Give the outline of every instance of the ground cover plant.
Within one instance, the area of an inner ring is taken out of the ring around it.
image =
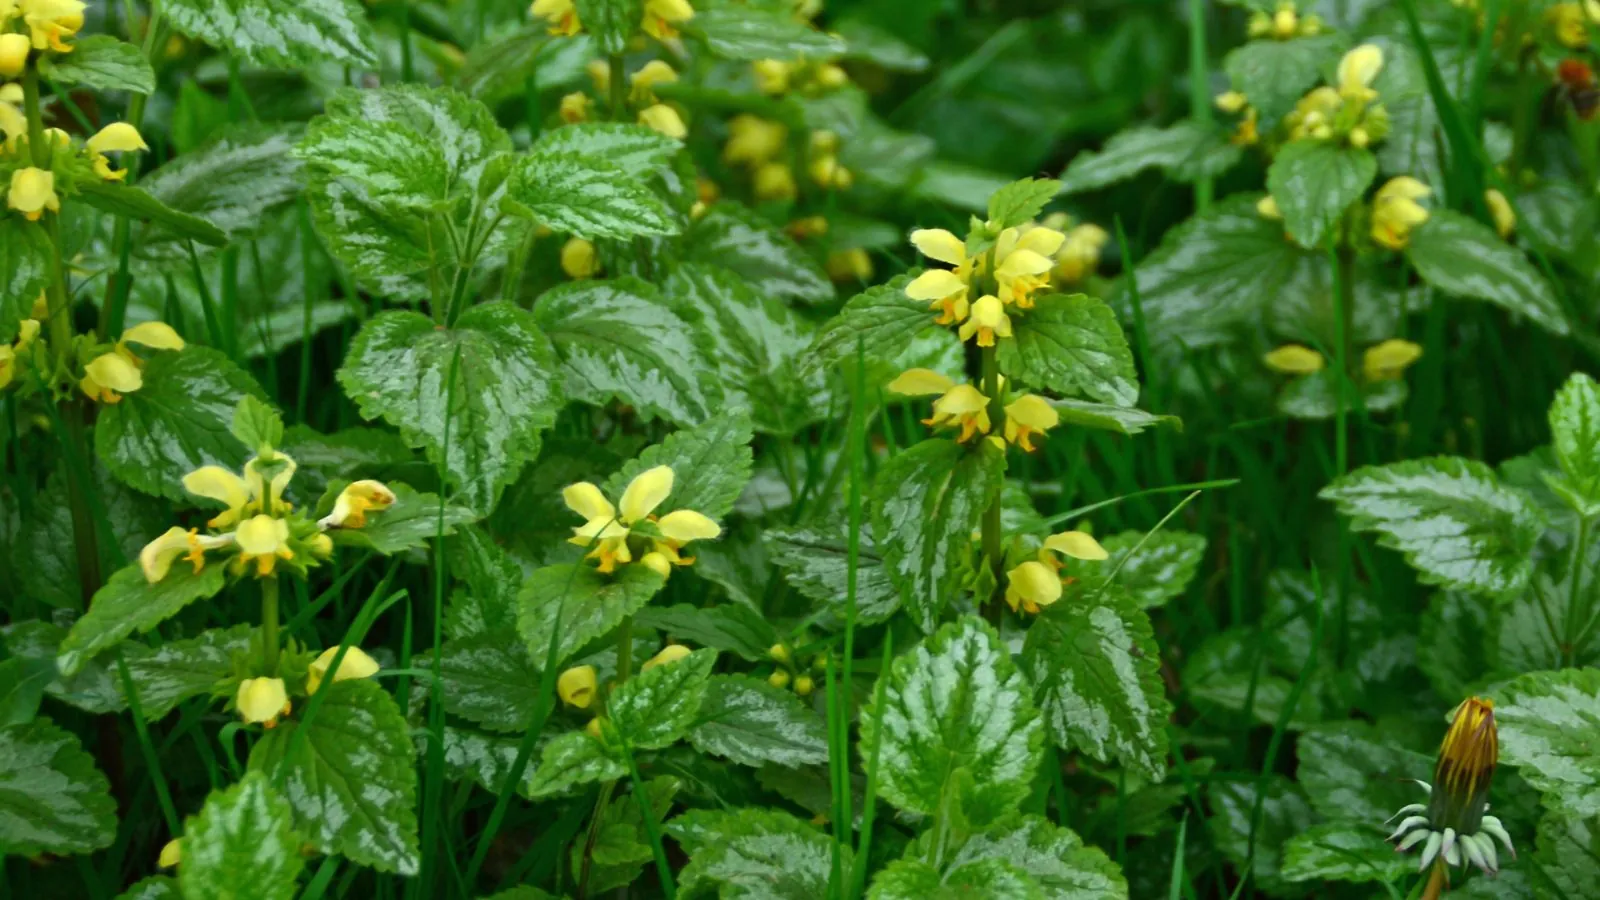
[[[104,898],[896,898],[1592,897],[1600,872],[1600,398],[1596,292],[1600,3],[1538,0],[938,2],[903,0],[225,0],[0,0],[0,895]]]

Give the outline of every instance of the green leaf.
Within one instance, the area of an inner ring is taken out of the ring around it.
[[[351,0],[172,0],[163,6],[163,13],[178,31],[234,53],[263,66],[287,68],[310,68],[314,63],[325,62],[370,69],[378,64],[372,31],[362,7]]]
[[[1287,417],[1306,420],[1324,420],[1336,417],[1340,401],[1338,382],[1332,369],[1324,369],[1315,373],[1294,378],[1280,392],[1276,402],[1278,412]],[[1403,380],[1381,380],[1348,387],[1350,404],[1360,403],[1365,412],[1375,413],[1398,408],[1409,398],[1409,389]]]
[[[324,435],[304,425],[287,427],[281,449],[299,463],[293,484],[297,489],[304,488],[305,496],[320,495],[332,480],[353,480],[386,476],[401,465],[413,462],[416,456],[396,433],[382,428],[353,427]]]
[[[630,173],[640,173],[668,164],[683,148],[682,142],[642,125],[611,122],[588,122],[567,125],[544,132],[530,149],[530,153],[544,155],[568,155],[599,159]]]
[[[646,417],[660,417],[684,427],[708,420],[722,404],[718,379],[707,354],[701,351],[689,326],[674,313],[655,286],[628,275],[615,280],[568,282],[543,293],[535,307],[534,318],[553,344],[565,367],[568,392],[575,399],[603,406],[615,397],[635,407]]]
[[[127,707],[121,697],[116,677],[102,658],[89,663],[75,676],[61,676],[57,670],[56,653],[68,630],[50,622],[31,620],[14,623],[2,629],[6,651],[24,661],[25,670],[46,668],[56,676],[46,687],[47,694],[73,707],[97,714],[119,712]],[[144,648],[136,644],[123,644],[123,651],[131,665]]]
[[[992,857],[952,868],[942,875],[933,865],[918,859],[901,859],[879,872],[868,894],[869,900],[1043,900],[1048,896],[1033,879],[1006,860]]]
[[[641,564],[625,565],[612,575],[603,575],[592,566],[580,563],[545,567],[537,570],[525,581],[519,594],[518,631],[534,660],[544,660],[555,629],[559,628],[555,658],[559,665],[587,643],[606,634],[645,606],[664,584],[663,577]]]
[[[112,845],[116,830],[116,804],[109,792],[108,782],[74,735],[39,717],[25,724],[0,727],[0,857],[83,854]]]
[[[1284,893],[1286,882],[1281,873],[1283,861],[1283,841],[1291,835],[1304,831],[1312,825],[1313,813],[1292,782],[1282,776],[1274,776],[1264,785],[1246,782],[1213,782],[1209,797],[1214,815],[1206,823],[1216,847],[1224,857],[1242,869],[1246,867],[1263,892]],[[1258,797],[1261,803],[1261,815],[1255,814]]]
[[[1435,594],[1421,620],[1417,645],[1418,666],[1440,696],[1468,696],[1492,668],[1487,651],[1495,642],[1491,624],[1490,604],[1480,597],[1462,592],[1442,591]]]
[[[1013,317],[1014,338],[998,340],[998,361],[1004,375],[1022,384],[1126,407],[1137,402],[1139,387],[1132,352],[1115,314],[1103,301],[1081,294],[1052,294],[1039,299],[1035,309]]]
[[[735,602],[704,608],[682,604],[670,607],[648,607],[635,616],[635,624],[647,628],[652,628],[680,641],[736,654],[751,662],[767,661],[769,649],[778,641],[777,632],[758,611],[741,603]],[[704,554],[699,554],[697,570],[705,565]]]
[[[956,591],[974,550],[973,532],[979,527],[982,514],[997,497],[1003,481],[1004,453],[985,440],[970,448],[950,440],[931,438],[902,451],[885,463],[875,479],[871,500],[873,532],[881,545],[885,569],[899,591],[902,605],[924,632],[931,632]]]
[[[1315,825],[1290,837],[1283,848],[1282,877],[1289,881],[1346,882],[1395,882],[1414,869],[1410,858],[1396,853],[1383,839],[1383,832],[1377,827],[1345,823]]]
[[[53,257],[53,247],[43,227],[36,223],[31,223],[18,216],[8,215],[0,217],[0,341],[9,344],[15,340],[21,320],[30,318],[34,303],[48,285]]]
[[[420,494],[404,483],[392,483],[388,486],[395,497],[394,503],[384,511],[367,513],[367,524],[360,528],[336,528],[327,532],[336,544],[364,548],[386,555],[394,555],[410,549],[424,547],[440,534],[447,536],[454,534],[456,527],[473,521],[480,516],[476,511],[454,504],[444,503],[434,494]],[[334,481],[322,503],[328,508],[318,510],[325,515],[336,498],[335,485],[342,490],[343,484]]]
[[[300,838],[291,825],[291,807],[260,772],[250,772],[229,789],[212,793],[197,816],[190,817],[185,823],[179,878],[185,900],[288,900],[297,894],[297,877],[305,865],[300,852]]]
[[[95,34],[74,41],[71,54],[41,54],[38,65],[40,73],[46,79],[61,84],[74,84],[100,90],[127,91],[144,95],[151,95],[156,88],[155,74],[140,48],[108,35]]]
[[[828,756],[828,742],[823,723],[814,711],[789,690],[774,687],[763,680],[740,675],[713,675],[707,685],[699,716],[688,734],[689,740],[697,749],[744,765],[760,767],[764,762],[793,767],[825,763]]]
[[[623,54],[627,48],[627,42],[638,29],[642,14],[641,0],[575,0],[576,10],[585,32],[593,36],[597,50],[604,55]]]
[[[718,6],[698,11],[683,27],[685,33],[700,38],[714,55],[730,60],[747,61],[767,59],[794,60],[800,58],[823,60],[841,55],[845,49],[844,42],[802,21],[788,10],[743,6]]]
[[[1116,432],[1128,436],[1140,434],[1149,429],[1165,425],[1181,430],[1182,422],[1177,416],[1157,414],[1134,408],[1069,399],[1051,399],[1051,404],[1057,411],[1063,424]]]
[[[497,793],[502,789],[519,753],[520,738],[485,734],[474,730],[446,725],[444,733],[444,759],[447,775],[453,782],[468,778],[491,793]],[[524,796],[528,796],[529,787],[533,782],[534,765],[531,759],[524,769],[518,791]],[[425,751],[426,745],[419,743],[419,754]]]
[[[635,749],[659,749],[670,745],[684,736],[699,714],[710,674],[717,655],[715,650],[697,650],[682,659],[638,672],[616,688],[606,706],[612,724],[626,744]]]
[[[303,189],[302,163],[291,152],[302,133],[297,126],[242,124],[227,128],[203,146],[177,156],[140,180],[140,186],[171,209],[209,221],[234,241],[258,235],[271,221],[268,213],[293,201]],[[152,231],[144,235],[138,250],[141,254],[187,258],[187,247],[164,233]],[[159,246],[160,254],[151,252]]]
[[[174,210],[141,188],[114,182],[95,180],[80,180],[76,185],[79,198],[89,205],[106,212],[135,221],[152,223],[172,233],[175,237],[194,240],[206,245],[220,247],[228,242],[228,236],[215,225],[205,219]]]
[[[351,122],[384,123],[402,127],[409,142],[433,145],[442,155],[446,165],[445,182],[452,197],[476,193],[493,161],[513,149],[511,139],[485,105],[449,88],[405,84],[386,86],[380,89],[345,88],[333,95],[326,104],[326,116]]]
[[[681,244],[684,261],[719,265],[736,273],[760,296],[776,297],[808,304],[830,302],[836,297],[833,285],[816,261],[792,239],[754,211],[733,203],[720,203],[712,206],[687,229]]]
[[[1494,594],[1524,590],[1532,574],[1531,554],[1544,528],[1543,516],[1524,493],[1501,485],[1487,466],[1475,461],[1451,457],[1433,457],[1380,466],[1365,467],[1335,480],[1318,495],[1335,503],[1354,530],[1377,532],[1380,544],[1402,553],[1424,582],[1448,588]]]
[[[527,790],[529,798],[538,799],[563,793],[579,785],[600,781],[617,780],[628,776],[628,770],[620,760],[614,757],[603,742],[581,731],[573,731],[560,735],[545,746],[539,763],[530,777]]]
[[[1549,417],[1555,453],[1568,485],[1562,496],[1581,500],[1579,514],[1590,518],[1600,513],[1600,386],[1587,374],[1579,372],[1573,374],[1557,394],[1549,411]]]
[[[653,855],[636,797],[624,795],[614,798],[600,813],[594,825],[597,839],[590,854],[588,886],[591,893],[597,895],[623,887],[633,882]],[[665,818],[681,785],[677,778],[665,776],[648,780],[643,786],[643,795],[656,823]],[[584,842],[574,841],[570,856],[573,871],[582,871],[586,864]]]
[[[256,640],[256,629],[248,624],[241,624],[225,629],[210,629],[191,639],[168,642],[141,654],[124,651],[130,674],[137,689],[141,708],[147,720],[154,721],[163,717],[182,701],[198,695],[210,693],[215,685],[232,674],[234,658],[250,649]]]
[[[1019,226],[1036,218],[1061,190],[1062,182],[1052,179],[1042,179],[1026,178],[1009,184],[997,191],[989,198],[987,228],[995,232],[1001,229]]]
[[[604,482],[601,491],[608,497],[619,499],[632,479],[642,472],[660,465],[670,466],[675,476],[672,492],[654,511],[658,517],[680,509],[697,511],[713,519],[722,519],[730,512],[750,478],[753,456],[750,446],[752,435],[750,424],[743,412],[716,416],[698,426],[669,434],[661,443],[648,447]]]
[[[317,692],[322,698],[316,719],[308,725],[291,717],[265,733],[250,752],[249,769],[267,774],[282,790],[294,809],[296,827],[324,853],[337,853],[381,871],[413,876],[420,866],[416,810],[417,777],[409,728],[395,701],[375,680],[351,679],[325,685]]]
[[[1528,318],[1552,334],[1566,336],[1570,330],[1564,311],[1550,284],[1518,249],[1504,242],[1491,228],[1452,210],[1433,210],[1428,221],[1412,233],[1406,256],[1425,281],[1450,295],[1486,301]]]
[[[814,369],[802,377],[796,370],[795,360],[808,347],[814,328],[778,298],[758,295],[727,268],[689,262],[674,268],[661,290],[666,301],[680,317],[703,335],[702,348],[709,351],[719,370],[723,392],[728,406],[749,408],[757,431],[787,435],[828,417],[833,399],[827,374]]]
[[[514,633],[501,631],[448,641],[441,647],[439,662],[443,701],[447,712],[496,732],[521,732],[530,727],[539,704],[538,690],[540,676],[527,648]],[[424,655],[413,664],[418,668],[432,668],[431,655]]]
[[[1204,556],[1207,543],[1205,536],[1174,530],[1162,530],[1146,537],[1144,532],[1133,531],[1116,534],[1100,542],[1110,555],[1105,562],[1071,566],[1085,574],[1102,574],[1118,571],[1115,580],[1143,610],[1161,606],[1184,593],[1193,579]]]
[[[1291,142],[1280,150],[1268,171],[1267,187],[1278,204],[1286,231],[1303,247],[1317,249],[1349,207],[1361,197],[1378,172],[1376,158],[1366,149],[1341,146],[1332,142],[1305,139]]]
[[[176,879],[164,876],[152,876],[141,880],[117,896],[116,900],[183,900]]]
[[[1544,793],[1545,806],[1571,816],[1590,819],[1600,814],[1600,688],[1600,671],[1592,668],[1530,673],[1516,679],[1494,691],[1502,761],[1517,767],[1524,779]]]
[[[1373,725],[1359,721],[1331,722],[1303,732],[1297,744],[1298,765],[1297,776],[1316,811],[1327,819],[1379,824],[1403,806],[1425,800],[1425,795],[1414,781],[1430,779],[1434,761],[1427,755],[1395,747],[1392,739],[1386,739]]]
[[[886,283],[872,287],[848,301],[838,314],[826,322],[802,358],[800,370],[804,372],[833,368],[856,358],[859,350],[870,361],[893,360],[908,350],[919,336],[941,329],[936,323],[937,315],[926,303],[910,299],[904,292],[904,287],[919,270],[913,270]]]
[[[253,395],[248,394],[240,399],[231,424],[230,432],[246,449],[258,454],[282,445],[284,425],[280,414],[267,402]]]
[[[846,525],[832,527],[768,529],[764,534],[774,564],[784,570],[786,580],[800,593],[813,600],[828,605],[836,619],[843,622],[847,602],[848,580],[848,537]],[[875,544],[870,527],[862,527],[859,537],[856,577],[857,623],[861,625],[877,624],[888,619],[900,608],[900,594],[885,568],[883,554]]]
[[[183,476],[205,465],[214,464],[235,470],[244,454],[229,430],[241,396],[264,397],[257,382],[219,351],[191,344],[180,351],[156,351],[146,355],[141,389],[123,396],[119,403],[101,406],[95,429],[95,450],[100,459],[113,474],[136,489],[187,504],[192,499],[182,486]]]
[[[88,612],[75,622],[58,650],[58,666],[63,675],[74,675],[90,659],[136,631],[147,632],[194,601],[213,596],[223,588],[225,581],[225,566],[212,564],[196,574],[186,562],[178,561],[161,582],[151,584],[147,582],[140,566],[136,563],[119,570],[111,576],[107,584],[95,593]]]
[[[523,465],[537,456],[541,433],[552,425],[561,402],[557,357],[548,339],[538,328],[532,314],[509,303],[498,301],[470,307],[449,330],[437,328],[432,320],[415,312],[387,311],[368,321],[354,339],[337,378],[367,420],[380,417],[397,427],[409,445],[423,448],[431,462],[444,468],[466,504],[481,513],[491,509],[504,486],[514,481]]]
[[[314,118],[295,150],[296,156],[328,176],[357,184],[370,195],[381,198],[386,207],[397,207],[396,214],[424,214],[443,205],[450,191],[448,166],[442,148],[425,139],[399,121],[381,119],[371,120],[325,115]]]
[[[608,162],[582,153],[549,151],[528,154],[519,160],[511,173],[502,207],[512,213],[532,219],[555,231],[568,232],[583,238],[625,238],[679,233],[680,227],[671,211],[635,173]]]
[[[1088,846],[1071,830],[1054,824],[1040,816],[1027,815],[1008,820],[970,838],[950,858],[949,867],[953,872],[973,863],[988,859],[1002,860],[1031,878],[1041,888],[1043,900],[1127,900],[1128,887],[1120,868],[1098,848]]]
[[[757,808],[742,808],[729,811],[691,810],[666,823],[666,832],[683,846],[690,859],[679,875],[680,888],[686,896],[714,891],[725,900],[812,900],[826,895],[830,877],[832,842],[824,832],[785,812]],[[847,871],[850,864],[848,845],[844,865]]]
[[[1532,894],[1540,898],[1559,896],[1572,900],[1587,896],[1600,878],[1600,829],[1593,820],[1557,812],[1549,812],[1539,821],[1537,833],[1537,871],[1531,875],[1539,889]],[[1495,897],[1499,900],[1503,895],[1496,893]]]
[[[1023,679],[995,630],[970,615],[946,625],[913,650],[898,657],[879,679],[886,679],[881,700],[862,711],[862,746],[881,742],[880,792],[902,810],[930,815],[944,809],[960,773],[971,782],[971,796],[961,799],[968,816],[980,825],[1013,810],[1028,795],[1041,754],[1042,726]]]
[[[1069,194],[1080,193],[1104,187],[1129,179],[1150,168],[1161,168],[1188,176],[1208,177],[1223,172],[1240,158],[1240,148],[1232,146],[1220,129],[1190,120],[1184,120],[1167,127],[1136,126],[1115,134],[1099,152],[1083,151],[1077,154],[1062,175],[1061,193]]]
[[[1083,587],[1044,609],[1027,631],[1020,663],[1033,679],[1037,700],[1053,740],[1064,749],[1079,749],[1103,763],[1115,760],[1151,782],[1163,781],[1167,768],[1168,741],[1166,727],[1171,711],[1160,675],[1160,652],[1148,617],[1123,589],[1108,586],[1102,589]]]
[[[1227,54],[1223,66],[1235,90],[1243,92],[1264,121],[1274,122],[1292,110],[1301,97],[1320,82],[1323,71],[1333,68],[1347,41],[1335,32],[1283,41],[1273,40],[1256,40],[1243,44]]]
[[[36,718],[42,699],[57,673],[53,659],[13,656],[0,662],[0,727],[26,724]]]
[[[9,550],[15,578],[23,593],[35,601],[58,609],[78,609],[102,584],[82,582],[90,574],[80,571],[73,524],[68,470],[63,466],[50,474],[42,491],[34,495],[31,509],[19,519],[20,527]],[[105,466],[95,465],[93,489],[110,528],[110,542],[102,530],[97,536],[97,542],[112,544],[104,548],[128,559],[136,558],[142,547],[169,525],[170,513],[160,502],[134,490],[110,475]]]

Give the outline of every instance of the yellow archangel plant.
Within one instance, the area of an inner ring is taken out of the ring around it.
[[[618,505],[613,505],[593,483],[581,482],[565,487],[562,496],[567,506],[586,520],[584,525],[576,527],[570,542],[590,549],[587,558],[597,561],[599,572],[612,573],[619,563],[639,562],[667,578],[673,566],[689,566],[695,559],[680,554],[681,549],[691,541],[714,539],[721,534],[720,526],[706,515],[683,508],[656,518],[652,513],[670,496],[675,478],[673,468],[663,465],[640,472],[625,488]]]

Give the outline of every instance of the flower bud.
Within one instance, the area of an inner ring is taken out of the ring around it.
[[[665,647],[657,654],[641,666],[640,671],[648,671],[653,668],[673,663],[690,655],[692,651],[689,647],[679,644],[672,644]]]
[[[564,243],[560,252],[560,262],[562,269],[571,279],[586,279],[594,277],[601,270],[594,243],[582,238],[574,237]]]
[[[797,694],[802,697],[808,696],[813,691],[814,687],[812,678],[808,675],[802,674],[794,680],[794,689]]]
[[[566,669],[558,678],[558,694],[564,703],[579,709],[587,709],[592,703],[596,694],[598,682],[596,669],[592,666],[585,665]]]
[[[235,704],[245,724],[261,723],[269,729],[275,726],[279,717],[288,714],[291,708],[283,680],[279,678],[260,677],[242,680],[239,684],[235,699]]]
[[[25,69],[31,46],[28,36],[11,32],[10,34],[0,34],[0,77],[13,78],[20,76]]]
[[[171,868],[178,865],[181,860],[181,838],[175,838],[167,842],[160,851],[158,859],[158,867],[164,869]]]
[[[787,663],[791,657],[789,649],[782,643],[772,645],[768,652],[768,656],[772,659],[779,662]]]
[[[785,669],[777,669],[768,677],[768,683],[775,688],[782,689],[786,688],[790,682],[790,675]]]

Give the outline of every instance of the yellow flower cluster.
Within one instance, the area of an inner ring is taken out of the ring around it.
[[[997,337],[1010,337],[1012,330],[1008,308],[1032,309],[1034,293],[1049,284],[1049,275],[1056,265],[1055,258],[1066,242],[1066,236],[1051,227],[1036,226],[1025,228],[1007,228],[1000,232],[992,249],[979,256],[968,257],[965,242],[945,229],[920,229],[913,231],[909,239],[924,256],[950,265],[952,269],[935,269],[924,272],[906,286],[907,297],[927,302],[941,313],[938,324],[959,324],[959,336],[964,340],[975,339],[978,346],[994,346]],[[975,282],[986,277],[992,256],[994,291],[971,300]]]
[[[7,388],[16,376],[18,361],[29,348],[39,333],[41,325],[38,319],[43,317],[44,310],[35,310],[36,318],[23,319],[19,324],[19,332],[15,341],[9,344],[0,344],[0,389]]]
[[[1429,220],[1429,211],[1417,201],[1430,197],[1432,191],[1422,182],[1408,176],[1399,176],[1385,183],[1375,194],[1372,207],[1371,236],[1374,241],[1389,249],[1398,251],[1407,248],[1412,230]]]
[[[1584,50],[1590,45],[1589,26],[1600,23],[1600,0],[1583,0],[1583,3],[1569,2],[1552,5],[1545,12],[1545,20],[1557,42],[1570,49]]]
[[[679,33],[677,26],[693,18],[694,8],[685,0],[645,0],[642,10],[641,30],[658,40],[667,40],[677,37]],[[548,33],[553,36],[572,36],[582,32],[582,24],[573,0],[534,0],[530,8],[530,14],[535,18],[544,20],[547,24]]]
[[[935,428],[960,428],[958,440],[964,442],[978,435],[988,435],[992,427],[988,398],[973,385],[956,383],[946,376],[925,368],[914,368],[903,373],[887,385],[888,391],[905,396],[938,396],[933,405],[933,415],[922,423]],[[1046,399],[1033,394],[1022,394],[1005,405],[1004,441],[1018,445],[1025,453],[1034,451],[1033,437],[1042,435],[1059,424],[1059,415]]]
[[[629,103],[638,110],[637,122],[676,140],[684,140],[687,135],[687,126],[677,109],[659,101],[654,89],[660,85],[673,83],[678,80],[678,73],[667,63],[660,60],[652,60],[629,76]],[[589,120],[594,103],[588,94],[581,90],[565,95],[560,102],[559,114],[564,123],[573,124]],[[592,60],[587,68],[598,92],[603,96],[609,94],[610,68],[605,60]]]
[[[682,548],[692,541],[714,539],[720,535],[720,526],[701,513],[686,509],[676,510],[658,518],[652,514],[671,493],[675,478],[673,469],[663,465],[645,471],[633,478],[625,489],[618,506],[614,506],[593,483],[580,482],[563,489],[563,499],[567,506],[585,519],[585,524],[575,528],[570,542],[591,549],[586,558],[597,560],[599,572],[612,573],[619,563],[633,562],[636,549],[648,548],[637,561],[666,578],[670,575],[671,567],[691,565],[695,559],[681,555]]]
[[[184,349],[185,342],[171,327],[161,322],[146,322],[127,329],[108,352],[100,353],[86,363],[84,375],[78,385],[85,395],[99,402],[109,404],[120,402],[122,395],[139,390],[143,384],[142,370],[144,362],[129,349],[129,343],[162,351],[175,351]]]
[[[1318,15],[1299,16],[1293,0],[1280,0],[1272,14],[1260,9],[1253,13],[1248,25],[1248,35],[1252,38],[1267,38],[1280,41],[1284,41],[1304,36],[1314,36],[1325,31],[1325,25]]]
[[[59,212],[60,208],[56,172],[31,165],[13,170],[7,195],[7,207],[20,213],[30,221],[38,221],[46,211]],[[84,151],[94,175],[106,181],[121,181],[127,176],[125,171],[112,169],[107,154],[148,150],[136,128],[126,123],[113,123],[85,141]],[[0,86],[0,131],[4,131],[7,149],[13,149],[26,140],[27,121],[11,100],[21,100],[20,89],[12,90],[16,85]],[[71,137],[56,128],[45,131],[46,139],[62,147],[71,147]]]
[[[1062,564],[1057,555],[1088,561],[1105,561],[1109,555],[1093,536],[1083,531],[1069,531],[1048,536],[1037,552],[1035,559],[1023,562],[1008,572],[1005,602],[1015,612],[1037,614],[1043,608],[1054,604],[1062,595],[1064,582],[1060,574]]]
[[[285,681],[280,677],[262,676],[241,680],[234,696],[234,705],[245,724],[261,724],[268,729],[274,728],[280,718],[290,714],[292,706]],[[373,677],[382,667],[359,647],[349,646],[338,666],[330,675],[329,670],[340,647],[325,649],[309,666],[306,685],[307,695],[314,695],[325,681],[329,683]],[[179,861],[181,852],[176,841],[163,848],[161,866],[166,867]],[[171,862],[167,862],[170,848]]]
[[[1337,87],[1327,86],[1318,87],[1302,98],[1285,120],[1290,140],[1342,140],[1359,149],[1380,141],[1387,135],[1390,126],[1388,112],[1377,102],[1378,92],[1371,87],[1384,67],[1384,58],[1381,48],[1374,44],[1363,44],[1351,50],[1341,59],[1336,72]]]
[[[840,66],[833,63],[815,63],[804,60],[786,61],[774,59],[762,59],[751,63],[751,72],[758,91],[769,96],[778,97],[793,92],[809,95],[824,94],[844,87],[851,82],[848,75]]]
[[[1402,339],[1388,339],[1367,349],[1363,356],[1363,379],[1368,384],[1401,379],[1404,371],[1421,358],[1423,351],[1419,345]],[[1315,374],[1325,368],[1326,363],[1322,353],[1300,344],[1285,344],[1266,354],[1262,359],[1267,366],[1277,372],[1300,376]]]
[[[70,53],[74,47],[66,41],[75,36],[84,24],[85,3],[80,0],[0,0],[0,32],[9,32],[12,21],[19,19],[28,34],[6,33],[0,36],[0,77],[14,77],[19,76],[27,64],[28,50]]]

